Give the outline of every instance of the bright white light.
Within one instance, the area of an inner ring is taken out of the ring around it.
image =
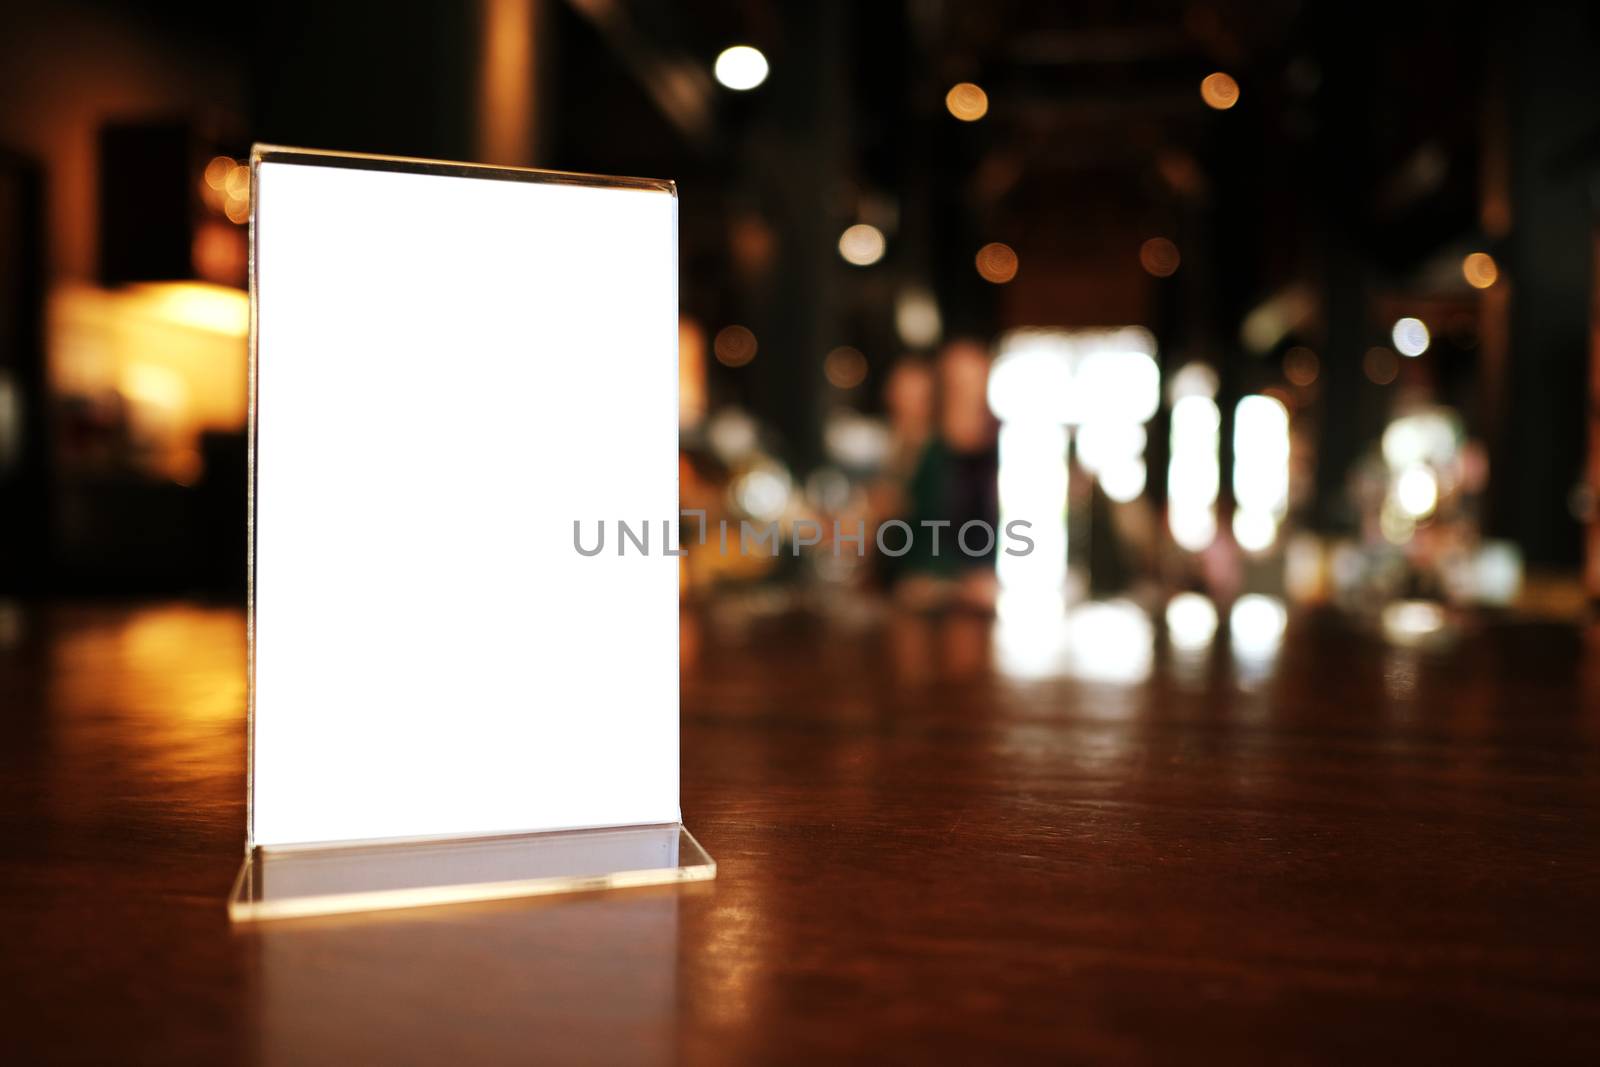
[[[1241,507],[1234,512],[1232,526],[1235,541],[1243,551],[1254,553],[1264,552],[1272,546],[1276,538],[1278,524],[1276,518],[1269,512],[1254,511]]]
[[[1245,594],[1236,600],[1230,612],[1230,633],[1233,650],[1241,659],[1258,660],[1271,656],[1278,648],[1286,627],[1287,613],[1282,602],[1274,598],[1258,594]]]
[[[1096,420],[1085,423],[1077,432],[1077,455],[1080,463],[1089,471],[1099,473],[1103,468],[1128,459],[1137,458],[1143,454],[1147,441],[1147,434],[1144,426],[1137,422]]]
[[[1079,403],[1079,421],[1086,421],[1091,417],[1098,420],[1141,423],[1152,418],[1160,404],[1160,371],[1153,358],[1141,351],[1100,350],[1087,352],[1079,363],[1074,377]]]
[[[714,69],[716,79],[727,88],[739,91],[746,91],[761,85],[768,76],[769,66],[765,55],[754,47],[739,45],[724,50],[716,59]]]
[[[1146,613],[1131,601],[1115,600],[1102,603],[1086,603],[1072,611],[1067,620],[1071,670],[1074,675],[1089,681],[1125,685],[1137,684],[1149,676],[1152,664],[1154,630]]]
[[[1130,457],[1116,460],[1101,467],[1097,474],[1098,481],[1102,489],[1111,500],[1120,503],[1126,503],[1138,498],[1145,488],[1147,477],[1146,465],[1142,457]]]
[[[869,266],[879,261],[884,255],[886,248],[885,238],[881,230],[874,226],[864,223],[859,223],[849,227],[842,233],[838,243],[839,254],[848,262],[857,266]]]
[[[987,389],[988,403],[993,414],[1003,422],[1047,422],[1058,426],[1075,422],[1074,393],[1070,343],[1059,335],[1037,333],[1002,342],[1000,354],[991,366]]]
[[[1214,542],[1217,531],[1216,513],[1208,506],[1193,507],[1174,504],[1169,509],[1168,523],[1175,543],[1188,552],[1201,552]]]
[[[1405,469],[1397,480],[1395,490],[1396,500],[1405,513],[1415,519],[1424,518],[1434,512],[1438,499],[1438,481],[1432,470],[1425,466],[1417,465]]]
[[[1067,536],[1065,523],[1068,483],[1066,460],[1067,429],[1047,422],[1020,422],[1003,424],[999,433],[998,490],[1002,531],[1012,520],[1024,520],[1032,524],[1027,533],[1035,542],[1033,551],[1025,555],[1012,555],[1002,551],[996,557],[996,576],[1004,589],[1031,591],[1059,598],[1066,575]]]
[[[1202,651],[1210,646],[1218,625],[1218,617],[1215,606],[1210,599],[1200,593],[1184,592],[1176,595],[1168,602],[1165,613],[1169,641],[1173,648],[1185,652]]]
[[[1175,542],[1187,551],[1197,552],[1209,547],[1216,535],[1215,503],[1220,489],[1219,434],[1220,412],[1208,395],[1190,391],[1179,398],[1171,411],[1168,480],[1168,524]]]
[[[1232,523],[1235,540],[1244,551],[1260,552],[1270,548],[1276,538],[1277,526],[1287,511],[1289,483],[1289,425],[1287,411],[1279,401],[1263,395],[1252,395],[1240,399],[1235,413],[1233,489],[1237,507]]]
[[[1385,430],[1382,439],[1382,450],[1385,461],[1392,470],[1401,470],[1420,463],[1446,464],[1454,459],[1458,451],[1458,419],[1453,413],[1443,410],[1430,410],[1403,416],[1392,421]]]
[[[1431,340],[1429,331],[1425,323],[1415,317],[1407,317],[1397,320],[1392,329],[1392,339],[1395,349],[1403,355],[1410,357],[1421,356],[1428,348]]]

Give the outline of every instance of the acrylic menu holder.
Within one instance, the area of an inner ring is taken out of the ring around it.
[[[681,823],[678,795],[678,567],[668,539],[677,517],[677,195],[670,182],[256,146],[251,157],[250,541],[248,657],[249,799],[246,856],[228,905],[239,921],[712,879],[717,867]],[[660,535],[579,553],[578,536],[622,519]]]

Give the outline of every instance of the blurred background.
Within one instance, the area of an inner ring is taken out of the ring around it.
[[[792,610],[997,613],[1007,669],[1138,673],[1153,625],[1176,647],[1208,645],[1222,618],[1236,648],[1270,647],[1296,605],[1334,605],[1375,621],[1395,640],[1420,639],[1482,610],[1579,617],[1600,592],[1600,338],[1595,263],[1600,247],[1600,14],[1581,5],[1506,5],[1478,15],[1454,3],[1176,2],[550,0],[226,5],[81,1],[7,7],[0,28],[0,591],[9,597],[187,595],[238,600],[244,584],[248,153],[252,141],[676,179],[680,193],[682,504],[731,521],[815,520],[825,536],[776,557],[695,546],[683,562],[684,598],[739,619]],[[934,553],[921,535],[899,556],[878,551],[869,531],[889,520],[1032,522],[1031,555]],[[834,522],[869,535],[834,552]]]

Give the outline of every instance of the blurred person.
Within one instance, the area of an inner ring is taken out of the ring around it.
[[[986,345],[971,339],[956,339],[942,349],[934,366],[935,410],[931,429],[906,480],[903,518],[914,530],[909,551],[894,561],[896,597],[913,608],[932,608],[950,604],[983,610],[992,610],[997,592],[993,564],[999,533],[997,425],[987,405],[987,390],[990,356]],[[964,553],[957,539],[963,524],[981,521],[996,535],[981,556]]]

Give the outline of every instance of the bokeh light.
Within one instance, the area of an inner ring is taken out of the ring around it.
[[[1401,354],[1408,357],[1416,357],[1422,355],[1429,347],[1431,338],[1428,328],[1422,320],[1414,317],[1405,317],[1396,321],[1391,332],[1394,348]]]
[[[1486,289],[1494,285],[1499,277],[1498,266],[1491,255],[1481,252],[1472,252],[1464,258],[1462,266],[1463,275],[1468,284],[1477,289]]]
[[[830,384],[839,389],[852,389],[860,385],[867,376],[867,362],[861,351],[849,346],[841,346],[830,351],[824,361],[824,374]]]
[[[974,122],[984,117],[988,110],[988,96],[982,88],[972,82],[961,82],[952,87],[945,96],[946,108],[952,116],[964,122]]]
[[[1316,381],[1320,368],[1319,359],[1311,349],[1303,346],[1295,346],[1285,353],[1283,364],[1283,371],[1287,380],[1294,385],[1301,387],[1308,387]]]
[[[1367,350],[1363,360],[1363,370],[1368,379],[1376,384],[1383,385],[1391,384],[1398,377],[1399,362],[1395,353],[1390,349],[1380,346],[1375,346]]]
[[[1233,77],[1223,72],[1215,72],[1203,79],[1200,88],[1202,98],[1206,105],[1217,110],[1229,110],[1236,105],[1240,96],[1240,88]]]
[[[750,363],[758,349],[757,339],[751,330],[741,325],[729,325],[718,332],[714,340],[713,347],[714,355],[719,362],[728,367],[739,367]]]
[[[747,91],[761,85],[768,77],[769,65],[763,53],[751,46],[737,45],[726,49],[719,54],[715,62],[714,71],[717,81],[727,88],[737,91]]]
[[[1177,271],[1181,262],[1180,252],[1174,242],[1164,237],[1154,237],[1145,241],[1141,246],[1139,256],[1141,265],[1146,272],[1153,276],[1162,278],[1169,277]]]
[[[1014,279],[1018,271],[1019,263],[1017,255],[1011,247],[1003,243],[993,242],[981,247],[975,258],[977,271],[985,280],[995,284],[1005,284]]]
[[[839,253],[847,262],[857,266],[869,266],[879,261],[885,253],[886,245],[884,234],[875,226],[865,223],[859,223],[849,227],[842,233],[838,243]]]

